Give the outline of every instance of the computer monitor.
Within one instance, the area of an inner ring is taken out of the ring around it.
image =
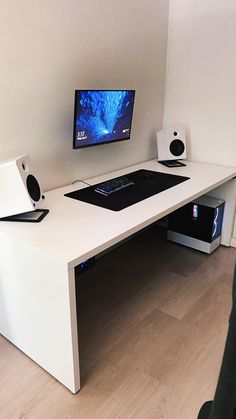
[[[76,149],[96,145],[130,139],[131,133],[131,128],[135,94],[135,90],[75,90],[75,96],[74,119],[73,148]]]

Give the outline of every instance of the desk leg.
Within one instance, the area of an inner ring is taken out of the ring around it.
[[[74,393],[80,390],[80,378],[78,344],[74,269],[68,270],[67,265],[34,248],[12,239],[0,235],[0,333],[15,345]]]

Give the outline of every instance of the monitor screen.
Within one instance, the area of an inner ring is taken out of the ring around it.
[[[130,139],[132,118],[133,113],[135,90],[75,90],[75,97],[74,120],[73,147],[74,149],[95,145],[113,142]]]

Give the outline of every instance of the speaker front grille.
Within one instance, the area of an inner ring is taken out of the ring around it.
[[[176,139],[171,142],[169,147],[171,154],[177,157],[183,154],[185,147],[184,143],[180,140],[178,139]]]
[[[36,201],[36,202],[40,200],[41,196],[41,192],[39,184],[36,178],[32,175],[28,175],[26,180],[26,184],[28,192],[32,200]]]

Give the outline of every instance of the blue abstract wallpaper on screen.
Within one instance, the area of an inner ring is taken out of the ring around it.
[[[132,118],[134,101],[134,91],[109,91],[102,90],[98,91],[76,91],[75,101],[75,126],[74,139],[76,148],[81,147],[120,140],[129,139],[130,135]]]

